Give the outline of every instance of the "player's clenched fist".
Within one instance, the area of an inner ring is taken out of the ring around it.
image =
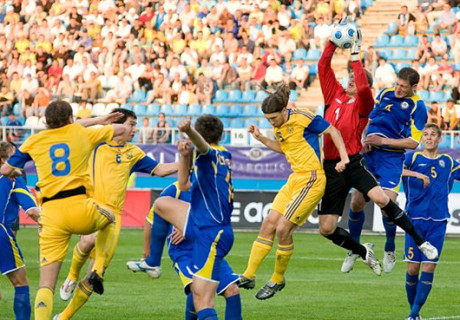
[[[190,150],[190,145],[188,141],[184,140],[180,140],[178,143],[178,150],[181,155],[185,156],[189,155],[191,148]]]
[[[191,128],[191,120],[189,119],[188,119],[181,121],[178,125],[178,129],[182,132],[186,132],[190,130]]]
[[[252,134],[255,139],[260,140],[262,137],[262,135],[259,130],[257,126],[255,125],[250,125],[248,131],[248,132]]]

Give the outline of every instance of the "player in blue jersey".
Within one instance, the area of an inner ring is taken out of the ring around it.
[[[364,156],[369,169],[391,200],[389,205],[394,206],[398,193],[403,167],[405,149],[415,149],[418,145],[421,138],[423,129],[427,121],[427,111],[424,103],[415,92],[420,76],[413,68],[404,68],[399,71],[395,87],[384,89],[377,96],[375,106],[369,117],[369,121],[363,145]],[[412,237],[417,245],[429,259],[435,259],[438,254],[436,248],[417,233],[412,224],[403,211],[382,207],[384,225],[387,237],[383,262],[384,272],[391,272],[395,264],[395,244],[396,226],[400,226],[404,230]],[[352,196],[351,208],[349,218],[349,225],[350,233],[354,240],[359,242],[361,232],[364,219],[363,209],[367,199],[355,189]],[[351,270],[358,256],[349,252],[342,266],[342,271],[347,272]]]
[[[13,180],[4,176],[0,176],[0,272],[8,277],[15,289],[14,302],[14,312],[17,320],[30,320],[31,310],[28,281],[26,270],[22,254],[16,241],[16,238],[11,228],[19,214],[19,207],[23,208],[26,214],[36,221],[38,221],[39,215],[39,209],[33,196],[27,187],[25,181],[22,177],[18,177]],[[0,142],[0,158],[2,166],[6,161],[6,159],[14,153],[15,147],[11,144],[7,142]]]
[[[193,303],[193,296],[190,290],[190,286],[192,282],[192,276],[188,268],[191,263],[193,252],[193,241],[190,236],[186,239],[165,220],[155,213],[153,205],[151,212],[153,214],[152,237],[150,254],[146,259],[147,262],[153,259],[160,260],[166,238],[168,238],[168,252],[173,264],[173,266],[184,286],[184,291],[187,296],[186,305],[185,319],[190,320],[197,319],[196,313]],[[225,319],[230,320],[241,319],[241,305],[239,302],[239,289],[236,283],[239,279],[239,276],[233,272],[227,261],[223,260],[220,270],[220,280],[217,293],[226,299]],[[180,191],[178,181],[166,187],[161,193],[159,197],[168,197],[180,200],[190,204],[191,191]],[[127,265],[129,269],[135,272],[141,271],[146,273],[151,277],[155,278],[158,274],[159,267],[143,266],[142,261],[129,261]],[[187,223],[187,229],[191,230],[193,226],[192,220],[189,216]],[[156,266],[160,264],[152,264]]]
[[[179,150],[182,156],[179,168],[179,185],[181,190],[191,190],[191,204],[189,209],[187,204],[168,197],[161,197],[155,201],[155,209],[159,215],[171,223],[189,239],[191,230],[186,227],[188,212],[195,225],[195,230],[200,236],[195,237],[190,272],[193,276],[193,282],[191,288],[198,319],[218,319],[214,307],[215,293],[218,288],[220,280],[220,271],[225,257],[231,249],[234,239],[230,219],[233,208],[233,190],[231,176],[231,154],[224,148],[218,145],[223,133],[223,125],[219,118],[212,115],[203,115],[197,119],[194,129],[191,125],[190,120],[186,120],[177,125],[180,131],[186,133],[195,146],[195,152],[194,165],[190,183],[189,178],[190,171],[188,166],[190,154],[186,143]]]
[[[453,180],[460,180],[460,164],[447,154],[437,154],[438,146],[441,141],[441,130],[436,124],[428,124],[423,133],[422,140],[424,148],[422,152],[408,153],[405,158],[403,176],[404,190],[407,198],[406,207],[407,212],[417,230],[423,235],[435,246],[440,254],[442,249],[446,232],[447,221],[450,217],[448,206],[448,195],[452,187]],[[411,311],[407,320],[415,320],[420,319],[419,313],[431,290],[435,268],[439,258],[430,261],[418,248],[412,237],[405,235],[405,261],[407,262],[406,291]]]

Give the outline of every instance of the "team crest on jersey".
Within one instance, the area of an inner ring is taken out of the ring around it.
[[[292,134],[294,132],[294,128],[290,126],[288,126],[287,129],[287,133]]]
[[[404,100],[401,104],[401,108],[403,109],[407,109],[409,107],[409,103],[405,101]]]
[[[443,169],[445,166],[445,161],[443,160],[439,160],[439,164]]]
[[[133,155],[130,151],[129,154],[128,152],[126,156],[128,160],[131,160],[133,157]]]

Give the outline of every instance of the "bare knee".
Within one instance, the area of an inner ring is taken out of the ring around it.
[[[273,239],[280,219],[282,216],[278,212],[274,211],[270,211],[270,214],[263,220],[259,235],[265,238]]]
[[[407,273],[412,276],[417,275],[419,274],[420,266],[420,264],[415,263],[411,263],[409,262],[407,266]]]
[[[320,226],[319,231],[322,236],[326,237],[332,234],[336,230],[337,226],[337,222],[339,217],[335,215],[320,215],[319,218],[319,222]]]
[[[240,293],[239,288],[235,283],[233,283],[225,290],[224,294],[223,294],[225,298],[228,298],[232,296],[238,295]]]
[[[436,264],[434,263],[423,263],[422,267],[422,271],[426,273],[434,273],[436,266]]]
[[[28,281],[25,267],[24,267],[7,274],[8,277],[10,281],[14,287],[26,286],[28,285]]]
[[[89,253],[94,247],[95,245],[96,235],[94,234],[90,234],[92,235],[83,236],[81,237],[79,242],[78,243],[79,250],[85,253]]]
[[[358,212],[363,210],[366,203],[366,202],[362,194],[355,190],[354,190],[352,194],[352,198],[351,200],[350,207],[353,212]]]
[[[386,206],[389,203],[390,199],[383,189],[379,187],[374,187],[376,188],[371,189],[368,194],[369,198],[374,202],[381,208]]]
[[[337,227],[330,224],[326,224],[324,225],[320,225],[320,229],[319,231],[322,236],[326,237],[330,235],[335,231],[336,228]]]
[[[276,229],[276,234],[278,238],[278,243],[283,245],[291,243],[292,236],[292,232],[294,229],[294,228],[284,223],[279,223]]]

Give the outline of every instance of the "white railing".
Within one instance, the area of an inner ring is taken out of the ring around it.
[[[226,128],[223,133],[222,144],[236,146],[261,146],[261,143],[254,139],[251,134],[248,133],[247,129],[241,128],[236,129]],[[6,141],[10,131],[16,132],[19,136],[19,140],[14,142],[21,143],[29,136],[43,130],[43,128],[36,128],[12,126],[0,126],[1,140]],[[460,130],[453,131],[443,131],[443,139],[441,143],[441,147],[446,148],[460,148],[459,139],[460,141]],[[171,144],[175,144],[179,140],[181,136],[177,128],[171,128]],[[260,129],[261,133],[266,136],[274,139],[274,134],[272,129]],[[143,137],[143,141],[133,141],[133,143],[147,144],[146,137]]]

